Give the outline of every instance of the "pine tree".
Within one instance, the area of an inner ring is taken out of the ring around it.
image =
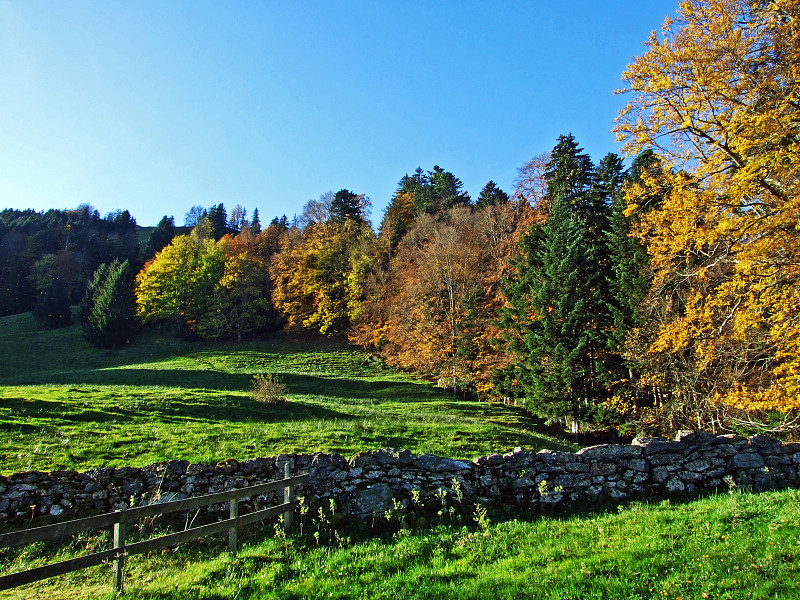
[[[475,205],[476,210],[481,210],[488,206],[503,204],[509,201],[509,196],[493,181],[489,181],[482,190]]]
[[[90,342],[96,346],[110,348],[122,346],[131,340],[138,326],[135,316],[135,309],[133,293],[133,273],[127,260],[122,263],[116,260],[109,265],[102,265],[95,273],[81,305],[81,324],[84,336]]]
[[[261,225],[258,208],[255,208],[253,213],[252,218],[250,225],[250,228],[253,233],[257,234],[261,232]]]
[[[145,262],[154,256],[158,252],[170,243],[175,236],[175,228],[174,217],[164,215],[156,227],[151,234],[148,240],[145,252]]]
[[[515,360],[505,372],[497,374],[496,381],[509,392],[511,382],[524,393],[526,406],[535,413],[550,419],[571,417],[574,434],[578,432],[578,423],[589,418],[601,395],[593,349],[599,346],[595,309],[599,301],[598,286],[599,277],[593,255],[575,216],[571,214],[568,200],[558,196],[552,203],[549,217],[543,225],[534,225],[522,240],[523,254],[515,266],[518,277],[506,282],[503,290],[510,306],[504,312],[503,321]]]
[[[346,189],[341,189],[335,194],[332,200],[330,209],[331,219],[339,223],[343,223],[347,219],[353,220],[357,223],[364,223],[366,219],[363,210],[363,203],[364,197]]]

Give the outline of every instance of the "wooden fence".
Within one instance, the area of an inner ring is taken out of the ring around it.
[[[114,592],[122,592],[124,564],[126,556],[143,553],[163,547],[175,545],[229,530],[229,552],[234,555],[237,550],[237,528],[280,514],[284,514],[284,528],[290,526],[296,502],[291,497],[292,486],[308,482],[309,474],[290,475],[287,463],[284,479],[249,487],[180,500],[148,505],[42,527],[28,529],[0,535],[0,548],[26,545],[34,542],[59,540],[78,533],[113,527],[113,547],[107,550],[7,575],[0,576],[0,591],[104,563],[112,560],[112,584]],[[200,508],[230,502],[230,518],[219,522],[187,529],[179,532],[129,544],[125,542],[126,524],[150,517]],[[282,487],[284,491],[282,504],[239,516],[239,500],[263,494]]]

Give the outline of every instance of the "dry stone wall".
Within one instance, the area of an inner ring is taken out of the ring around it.
[[[358,519],[370,519],[401,506],[418,515],[444,510],[472,513],[476,504],[522,510],[545,506],[588,504],[650,498],[689,497],[714,489],[747,488],[758,490],[799,485],[800,443],[784,444],[770,437],[715,436],[704,432],[680,432],[673,441],[661,438],[636,438],[631,445],[604,445],[585,448],[575,453],[544,450],[536,453],[517,449],[512,453],[482,456],[470,462],[424,454],[418,457],[406,450],[385,449],[357,454],[348,460],[337,454],[300,454],[244,460],[226,460],[216,464],[194,464],[177,460],[136,468],[108,468],[83,471],[26,472],[0,478],[0,525],[25,526],[45,516],[59,521],[151,502],[171,500],[238,488],[282,478],[286,462],[293,473],[310,472],[310,481],[294,491],[311,507],[328,505],[332,497],[339,513]],[[265,502],[275,501],[274,495],[258,499]]]

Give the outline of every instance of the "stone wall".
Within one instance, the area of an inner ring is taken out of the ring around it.
[[[311,506],[327,506],[334,497],[338,513],[365,520],[401,505],[417,516],[445,509],[473,513],[476,504],[521,510],[561,504],[587,504],[649,498],[690,497],[705,491],[732,487],[758,489],[799,485],[800,444],[784,444],[767,436],[742,437],[733,435],[715,436],[701,432],[681,432],[674,441],[661,438],[636,438],[631,445],[600,445],[573,453],[544,450],[536,453],[516,449],[513,453],[485,455],[469,462],[425,454],[418,457],[405,450],[384,449],[356,454],[349,461],[337,454],[300,454],[198,465],[178,460],[136,468],[131,467],[94,469],[81,473],[75,471],[27,472],[0,478],[0,525],[26,526],[43,516],[59,521],[140,504],[206,494],[282,478],[287,461],[293,473],[310,472],[310,481],[295,491]],[[260,500],[275,502],[274,494]]]

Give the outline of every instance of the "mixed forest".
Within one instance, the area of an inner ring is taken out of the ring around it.
[[[166,215],[144,240],[128,210],[102,216],[88,204],[72,210],[0,211],[0,313],[32,311],[44,327],[68,324],[75,304],[86,339],[99,346],[112,348],[133,342],[141,326],[159,327],[185,338],[241,340],[260,332],[283,328],[344,337],[380,356],[390,365],[417,371],[475,400],[512,402],[577,434],[582,429],[667,435],[679,429],[797,431],[800,406],[800,48],[800,6],[792,0],[690,0],[647,42],[647,50],[623,73],[628,104],[614,125],[625,154],[591,158],[569,132],[556,139],[551,150],[520,166],[514,189],[503,191],[492,180],[472,199],[456,175],[438,166],[403,175],[384,214],[373,224],[366,196],[346,188],[307,202],[300,215],[277,217],[266,224],[240,206],[192,207],[182,228]]]

